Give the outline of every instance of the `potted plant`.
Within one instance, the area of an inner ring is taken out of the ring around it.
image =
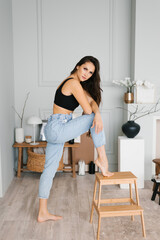
[[[24,136],[23,121],[24,113],[26,105],[30,92],[28,92],[25,100],[21,115],[17,112],[14,106],[12,106],[12,107],[17,115],[20,119],[20,128],[16,128],[15,131],[15,140],[17,143],[21,143],[24,142]]]
[[[140,106],[142,105],[136,104],[137,105],[133,106],[134,110],[132,112],[122,107],[116,107],[122,109],[128,112],[129,114],[129,120],[125,123],[122,126],[122,130],[125,135],[129,138],[133,138],[139,133],[140,129],[140,125],[135,122],[138,119],[143,117],[154,113],[160,111],[160,105],[159,107],[160,101],[160,97],[157,101],[149,110],[145,109],[145,106]]]
[[[152,99],[151,102],[153,102],[154,95],[154,90],[154,84],[153,84],[146,80],[136,80],[133,81],[129,78],[131,77],[125,77],[125,79],[123,80],[113,80],[112,82],[117,85],[127,88],[127,92],[124,93],[124,102],[127,103],[133,103],[134,101],[134,94],[133,96],[134,87],[136,87],[137,103],[141,102],[142,103],[147,100],[145,96],[141,96],[141,93],[143,89],[143,95],[145,91],[148,91],[149,91],[149,93],[147,92],[147,97],[148,99],[148,95],[152,95],[151,98]],[[141,99],[144,97],[144,101]]]
[[[113,80],[112,82],[117,85],[124,87],[128,88],[127,89],[127,92],[124,93],[124,102],[127,103],[132,103],[134,102],[133,87],[134,87],[136,83],[135,81],[130,81],[132,80],[128,77],[124,77],[126,78],[123,80]]]

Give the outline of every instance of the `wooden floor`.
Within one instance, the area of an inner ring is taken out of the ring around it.
[[[36,221],[38,209],[38,187],[40,174],[36,173],[23,173],[21,179],[14,178],[14,179],[4,198],[0,199],[0,240],[60,240],[96,240],[97,222],[97,215],[94,211],[93,220],[93,224],[89,223],[95,176],[87,173],[85,176],[78,176],[74,180],[71,173],[57,173],[53,183],[53,185],[48,203],[49,203],[49,209],[52,213],[63,216],[63,220],[56,222],[51,222],[39,223]],[[103,218],[101,223],[100,236],[100,240],[139,240],[143,239],[140,224],[140,217],[136,216],[134,221],[130,221],[130,217],[125,217]],[[152,183],[147,180],[145,189],[139,189],[140,204],[144,210],[144,217],[147,239],[150,240],[156,240],[160,239],[160,207],[158,204],[158,196],[155,202],[150,200],[152,193]],[[128,197],[128,190],[121,189],[117,186],[104,186],[102,190],[102,197],[105,198]]]

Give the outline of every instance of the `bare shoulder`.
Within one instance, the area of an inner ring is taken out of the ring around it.
[[[77,79],[69,79],[66,84],[72,89],[78,88],[82,88],[81,84],[80,83]]]
[[[76,79],[72,78],[67,81],[67,82],[73,86],[76,86],[81,85],[79,81]]]

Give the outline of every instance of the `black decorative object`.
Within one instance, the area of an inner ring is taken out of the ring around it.
[[[129,138],[133,138],[139,133],[140,129],[140,125],[136,123],[133,121],[130,121],[126,122],[126,123],[122,125],[122,130],[125,135]]]
[[[89,174],[95,174],[95,165],[93,161],[92,160],[89,164]]]
[[[74,144],[74,139],[73,139],[69,141],[69,144]]]

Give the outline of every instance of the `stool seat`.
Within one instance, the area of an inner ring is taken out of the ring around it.
[[[94,190],[91,214],[90,221],[92,223],[94,207],[98,215],[98,223],[97,240],[99,240],[101,218],[105,217],[124,216],[131,216],[132,221],[133,220],[135,215],[140,215],[141,217],[141,222],[142,226],[143,236],[146,237],[145,230],[143,214],[143,210],[139,204],[139,199],[137,185],[137,177],[131,172],[115,172],[113,176],[109,177],[105,177],[100,173],[96,173],[95,176],[95,183]],[[114,184],[129,184],[130,196],[130,198],[121,198],[105,199],[101,199],[101,194],[102,186],[105,185],[111,185]],[[136,201],[133,200],[132,195],[132,184],[134,184],[135,188],[136,197]],[[98,199],[96,199],[97,182],[99,185]],[[114,203],[120,203],[120,205],[113,205],[113,202]],[[112,204],[112,205],[103,206],[105,205],[103,204]],[[128,203],[128,205],[124,204],[122,203]]]
[[[101,182],[102,185],[109,185],[130,183],[134,183],[134,179],[135,180],[138,178],[131,172],[114,172],[114,175],[110,177],[106,177],[101,174],[102,173],[97,173],[95,174],[98,182]]]

